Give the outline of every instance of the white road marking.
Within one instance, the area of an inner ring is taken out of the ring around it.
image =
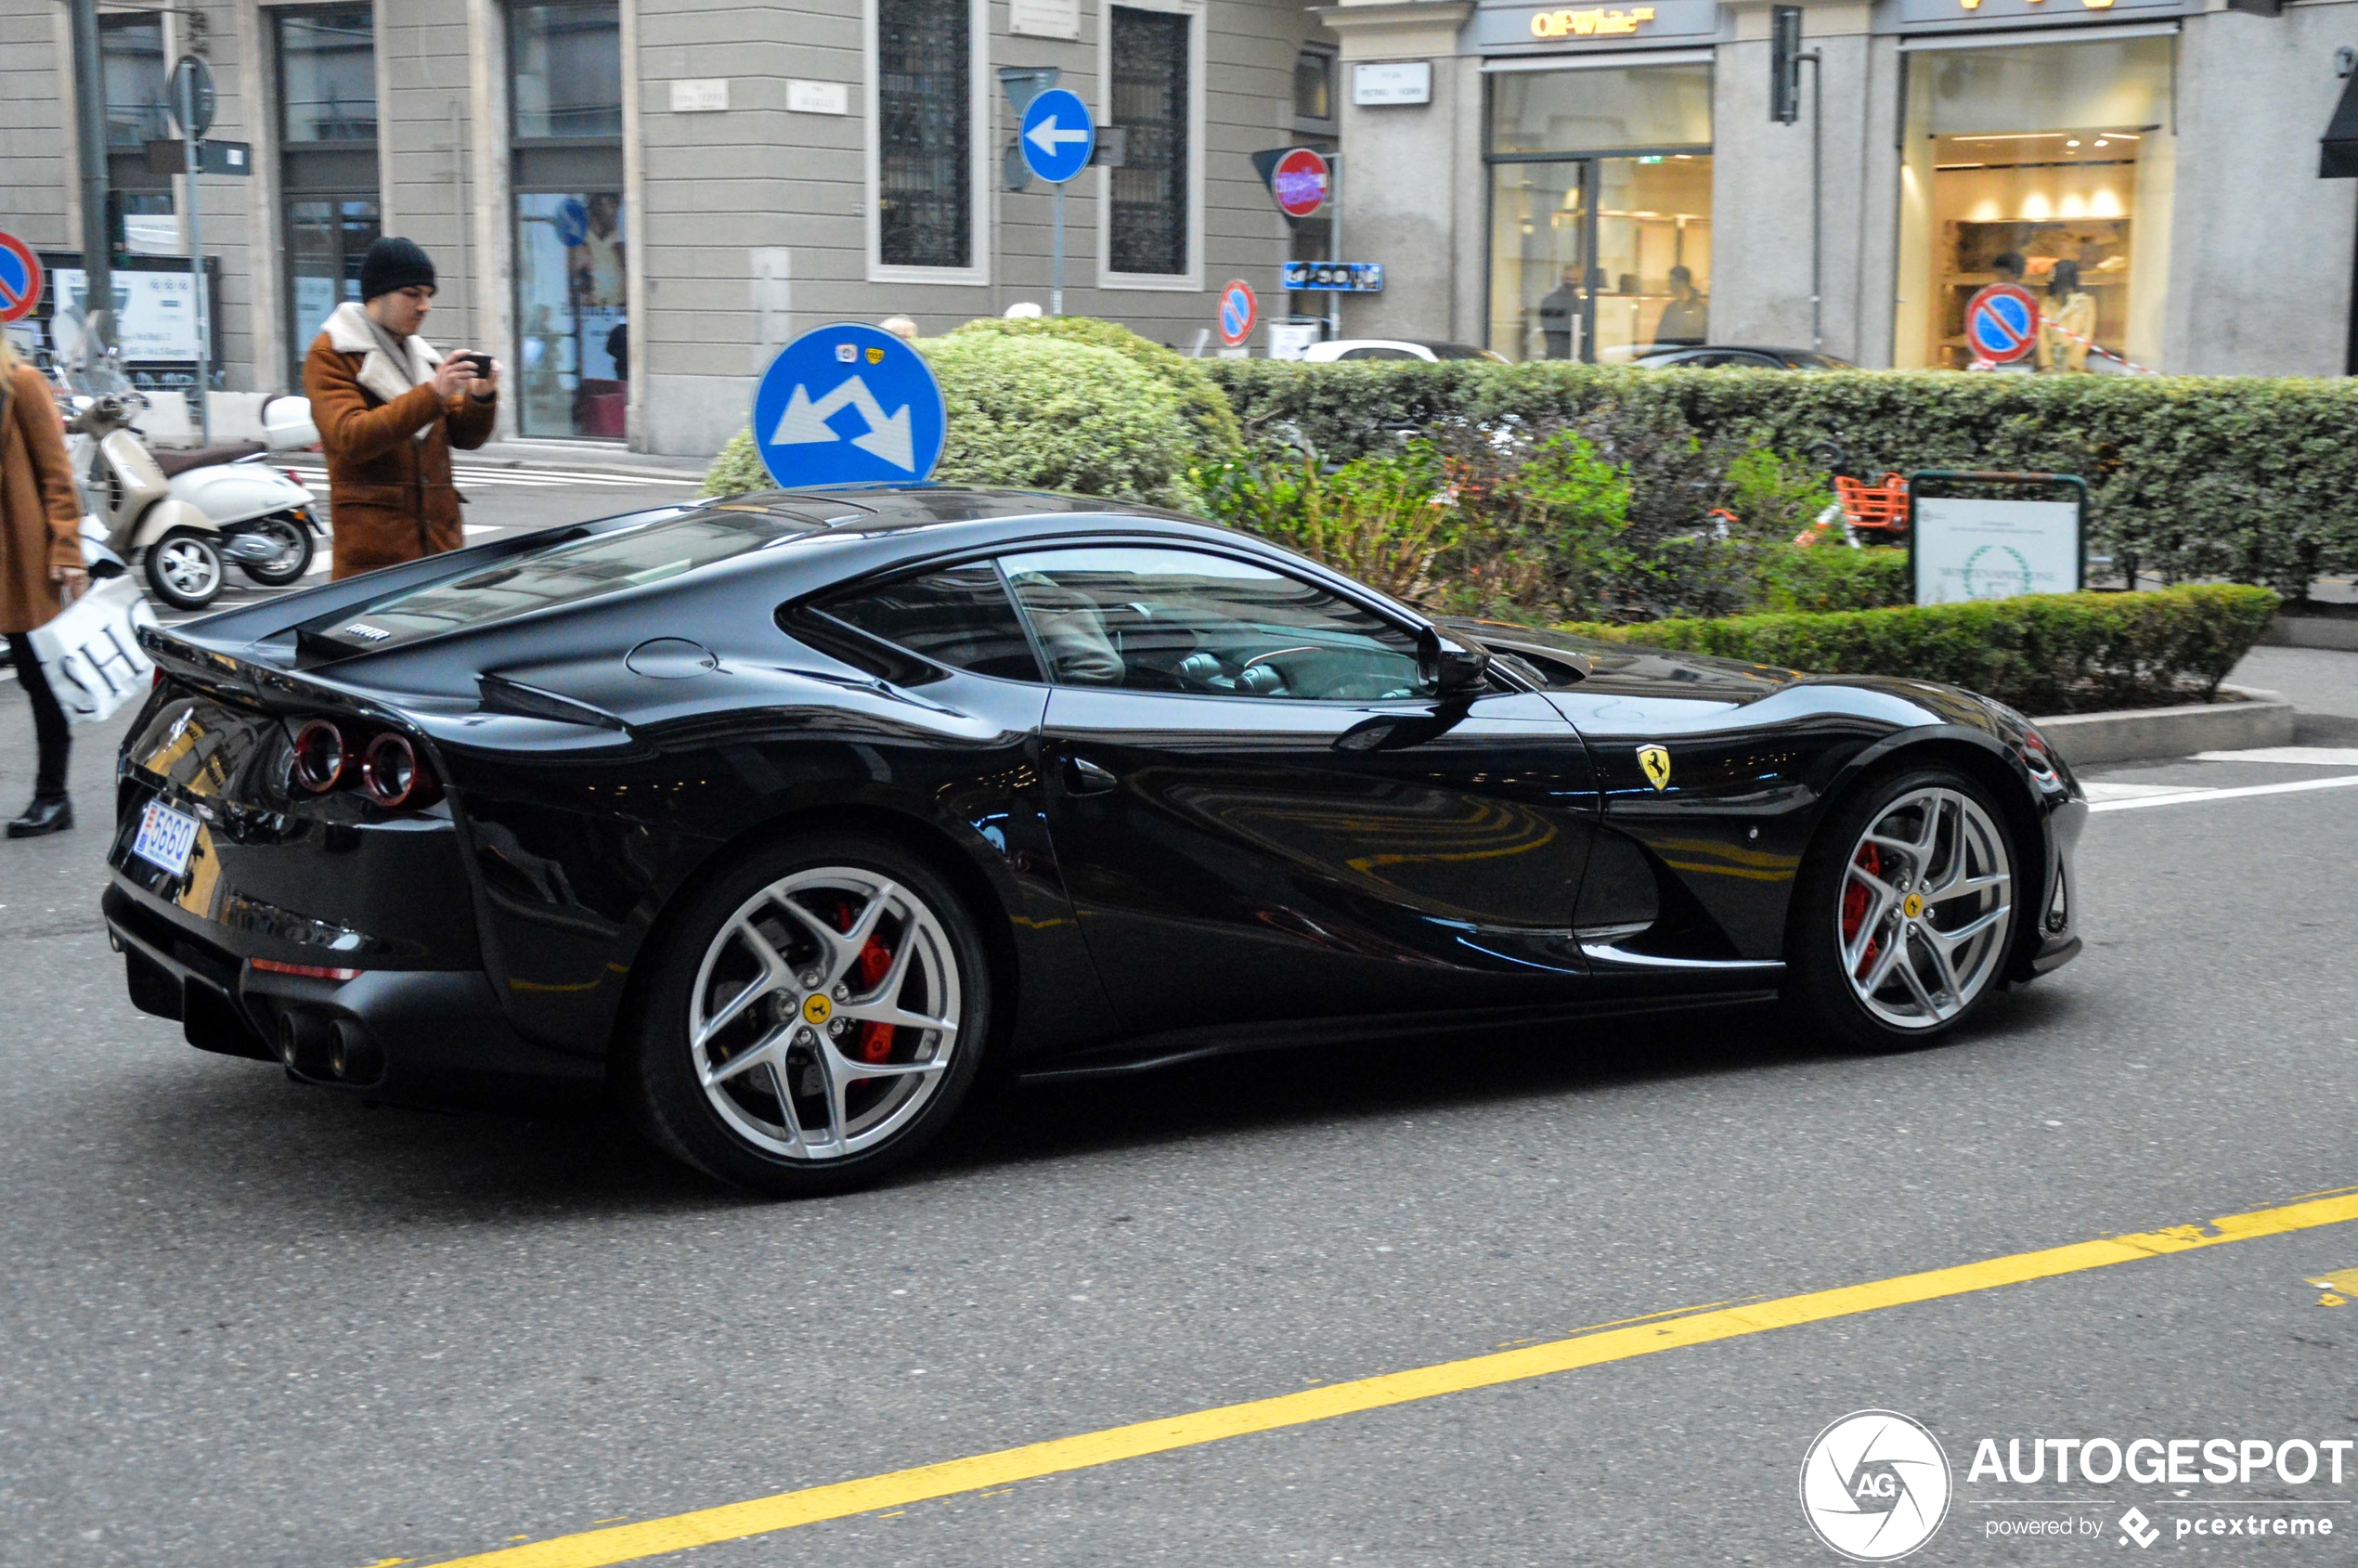
[[[2358,774],[2325,779],[2310,779],[2281,784],[2250,786],[2177,790],[2122,798],[2092,799],[2089,810],[2098,812],[2358,786]]]
[[[2326,747],[2282,746],[2196,753],[2189,759],[2199,761],[2267,763],[2317,766],[2358,767],[2358,747]]]
[[[461,467],[454,467],[454,482],[462,485],[539,488],[586,486],[602,487],[692,486],[701,483],[699,476],[683,474],[676,478],[634,474],[600,473],[538,470],[500,470]],[[312,488],[323,488],[330,483],[324,468],[298,466],[291,470],[302,483]]]
[[[2131,799],[2141,797],[2202,792],[2207,786],[2170,784],[2144,784],[2099,780],[2086,782],[2083,787],[2092,802]]]

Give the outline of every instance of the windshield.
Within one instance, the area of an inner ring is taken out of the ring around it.
[[[660,582],[756,549],[779,538],[810,533],[814,525],[792,515],[753,511],[695,511],[671,506],[584,539],[565,538],[475,572],[397,593],[356,612],[343,612],[317,631],[340,642],[372,650],[396,646],[447,632],[491,624],[561,603],[573,603]]]

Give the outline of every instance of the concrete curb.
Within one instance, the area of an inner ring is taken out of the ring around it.
[[[2358,651],[2358,619],[2280,615],[2274,618],[2258,640],[2261,645],[2298,647],[2343,651]]]
[[[2075,766],[2187,756],[2202,751],[2248,749],[2288,745],[2293,741],[2295,707],[2279,693],[2222,683],[2221,692],[2240,694],[2242,701],[2037,718],[2033,721],[2068,762]]]

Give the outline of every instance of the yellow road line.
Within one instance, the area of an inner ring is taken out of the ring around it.
[[[446,1562],[440,1568],[597,1568],[1254,1433],[1725,1340],[2239,1241],[2358,1221],[2358,1191],[2216,1219],[2207,1225],[2183,1225],[1651,1322],[1237,1404],[491,1551]]]

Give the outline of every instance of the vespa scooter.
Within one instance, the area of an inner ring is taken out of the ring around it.
[[[269,465],[270,455],[317,444],[307,397],[283,395],[270,399],[261,408],[264,440],[153,454],[174,497],[199,508],[221,531],[220,552],[253,582],[268,587],[286,587],[311,571],[320,529],[313,494],[290,473]]]

